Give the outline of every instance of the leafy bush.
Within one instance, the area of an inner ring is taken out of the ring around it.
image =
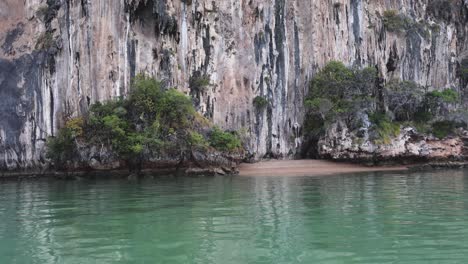
[[[389,144],[391,140],[392,137],[397,137],[400,133],[400,125],[397,123],[392,122],[391,120],[386,114],[382,113],[374,113],[370,115],[369,116],[370,120],[373,124],[378,136],[375,142],[379,144]]]
[[[369,95],[373,94],[373,90],[375,85],[376,70],[372,68],[356,69],[347,68],[342,62],[332,61],[325,66],[312,80],[309,94],[306,100],[306,105],[314,105],[310,101],[317,98],[328,99],[333,105],[334,110],[337,112],[345,112],[352,103],[360,101],[360,99],[368,99]]]
[[[326,98],[330,99],[334,103],[338,103],[343,97],[343,93],[348,87],[351,80],[353,76],[353,72],[344,65],[343,63],[335,61],[331,61],[314,77],[311,83],[309,98],[308,99],[322,98]]]
[[[375,99],[373,96],[377,71],[373,68],[355,69],[346,67],[342,62],[333,61],[329,63],[312,79],[308,95],[305,101],[305,105],[308,110],[306,118],[306,131],[309,132],[315,131],[314,134],[319,131],[324,131],[315,124],[325,125],[337,119],[342,119],[347,120],[358,111],[368,108],[373,108]],[[309,120],[315,120],[310,123]]]
[[[209,76],[203,75],[202,75],[198,72],[192,76],[189,80],[189,87],[195,92],[200,93],[205,91],[207,87],[211,85],[211,82]]]
[[[431,125],[426,122],[419,122],[414,121],[410,122],[406,125],[414,127],[418,133],[426,134],[430,134],[432,130],[431,127]]]
[[[308,113],[304,121],[304,126],[303,124],[304,130],[308,136],[314,139],[317,139],[326,132],[326,123],[324,119],[320,115]]]
[[[414,121],[417,123],[424,123],[428,122],[436,116],[429,110],[429,109],[424,106],[420,106],[414,114],[413,122]]]
[[[191,146],[193,147],[202,148],[206,148],[208,144],[204,136],[199,133],[195,131],[190,131],[189,133],[189,137],[188,141]]]
[[[382,20],[384,25],[387,30],[391,32],[402,33],[406,33],[410,34],[415,33],[427,39],[431,35],[427,29],[428,25],[425,23],[420,23],[405,15],[400,13],[396,10],[387,10],[384,11]]]
[[[432,125],[432,131],[433,135],[440,139],[442,139],[446,137],[453,132],[456,127],[456,125],[454,122],[450,121],[437,121],[439,122],[434,122]]]
[[[306,106],[313,112],[319,114],[322,119],[324,120],[326,119],[328,114],[333,108],[333,102],[328,99],[324,98],[315,98],[306,101]]]
[[[415,114],[414,120],[420,122],[427,122],[431,120],[436,118],[445,117],[450,111],[450,105],[456,103],[459,97],[458,93],[452,89],[446,89],[442,91],[434,91],[426,93],[424,99]]]
[[[150,123],[155,119],[158,111],[158,105],[164,92],[163,91],[161,82],[158,81],[145,75],[137,75],[134,80],[132,84],[132,88],[130,92],[129,97],[124,104],[120,104],[119,106],[127,107],[131,106],[132,119],[139,119],[143,122]]]
[[[186,128],[190,125],[190,121],[194,119],[195,110],[189,97],[174,89],[170,89],[165,91],[163,95],[160,99],[156,108],[158,113],[156,117],[158,118],[161,123],[167,125],[165,126],[169,128],[180,129]]]
[[[57,168],[61,169],[65,167],[66,162],[72,160],[76,153],[76,146],[74,141],[75,139],[73,133],[73,131],[67,128],[64,128],[57,133],[59,134],[55,137],[50,137],[47,142],[47,150],[46,157],[52,161]]]
[[[209,138],[210,144],[211,146],[218,150],[225,151],[234,151],[240,148],[241,146],[241,142],[239,138],[236,134],[228,132],[225,132],[218,128],[219,127],[214,127],[210,134],[210,140]]]
[[[432,133],[440,138],[452,132],[455,127],[468,124],[468,115],[458,114],[454,116],[454,104],[460,100],[460,96],[455,89],[447,89],[436,91],[426,92],[427,88],[410,81],[392,81],[386,84],[383,90],[376,82],[377,76],[376,70],[372,68],[359,69],[349,68],[340,62],[330,62],[312,79],[308,95],[305,101],[305,105],[307,110],[303,128],[307,136],[307,140],[317,142],[326,132],[330,124],[336,123],[338,121],[343,122],[349,130],[357,132],[356,135],[362,135],[357,130],[368,124],[364,116],[368,115],[371,127],[371,138],[377,144],[389,144],[392,138],[397,137],[400,133],[401,124],[406,124],[414,127],[421,133]],[[468,70],[468,59],[466,64]]]
[[[51,48],[54,43],[53,34],[49,32],[45,32],[39,36],[36,42],[35,49],[38,50],[46,50],[50,48]]]
[[[414,120],[419,107],[424,99],[424,88],[420,86],[413,82],[407,81],[390,81],[385,87],[385,92],[388,109],[392,112],[394,116],[396,121],[409,121]]]
[[[468,58],[466,58],[462,60],[460,64],[460,76],[466,81],[468,81]]]
[[[408,25],[408,21],[406,17],[400,14],[399,14],[397,10],[385,10],[383,14],[383,22],[387,30],[391,31],[392,32],[400,32],[405,31]]]
[[[196,112],[189,97],[174,89],[163,90],[161,83],[150,77],[140,75],[135,78],[127,99],[119,98],[102,103],[98,102],[91,106],[89,114],[86,118],[80,118],[72,119],[66,123],[65,127],[61,129],[57,138],[51,138],[48,143],[49,157],[58,163],[63,164],[73,158],[76,147],[76,139],[80,138],[90,145],[105,146],[112,150],[116,156],[130,164],[141,164],[147,153],[155,153],[173,155],[178,155],[181,159],[194,148],[201,149],[208,147],[207,139],[198,131],[203,131],[212,125]],[[215,128],[211,134],[210,142],[213,147],[222,150],[231,151],[240,147],[240,141],[234,133],[227,133]]]
[[[265,97],[261,96],[256,96],[253,101],[253,103],[254,107],[258,110],[262,110],[267,107],[268,103],[268,101]]]
[[[68,129],[73,137],[80,137],[84,134],[84,130],[83,128],[85,124],[84,122],[85,122],[83,118],[81,117],[77,117],[79,118],[73,118],[66,122],[65,127],[67,129]]]
[[[443,138],[453,131],[457,123],[447,119],[450,112],[449,105],[456,103],[459,99],[458,93],[453,89],[446,89],[439,91],[433,91],[423,94],[421,87],[413,83],[403,82],[399,82],[397,88],[393,87],[389,97],[389,108],[395,115],[396,121],[409,121],[420,133],[427,133],[432,132],[437,138]],[[431,124],[430,126],[430,120],[439,120]],[[395,91],[399,92],[398,96],[394,96]],[[387,129],[383,129],[385,135]],[[392,87],[393,83],[388,86]]]
[[[63,168],[66,162],[72,160],[75,155],[76,155],[77,149],[75,142],[75,139],[84,135],[84,130],[85,122],[83,118],[79,117],[80,118],[74,118],[67,121],[63,129],[59,130],[57,137],[49,137],[47,144],[47,150],[46,157],[52,160],[55,165],[59,168]]]
[[[434,91],[427,93],[427,95],[426,96],[441,100],[442,101],[446,103],[456,103],[458,99],[458,93],[453,89],[445,89],[441,91]]]

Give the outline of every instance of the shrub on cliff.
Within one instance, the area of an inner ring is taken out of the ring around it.
[[[444,119],[450,113],[452,106],[458,102],[459,96],[455,90],[451,89],[445,89],[441,91],[432,91],[425,94],[424,98],[414,115],[414,121],[421,122],[427,122],[433,119]]]
[[[433,91],[426,94],[427,97],[430,97],[438,101],[440,101],[444,103],[456,103],[458,99],[458,93],[453,89],[445,89],[441,91]]]
[[[222,151],[232,151],[240,148],[240,141],[235,134],[222,131],[215,127],[208,138],[204,131],[211,125],[196,112],[189,97],[174,89],[164,90],[161,83],[152,78],[141,75],[135,78],[127,99],[119,98],[102,103],[98,102],[92,105],[88,116],[84,119],[74,119],[69,121],[65,127],[61,130],[56,138],[51,138],[48,143],[48,155],[56,165],[60,166],[73,159],[76,152],[76,142],[78,138],[86,144],[101,148],[104,146],[111,150],[120,159],[125,160],[132,169],[140,169],[143,161],[150,156],[159,155],[168,155],[172,157],[176,156],[183,160],[193,150],[207,150],[209,141],[212,147]]]
[[[74,118],[67,121],[63,129],[59,130],[56,137],[50,137],[48,141],[48,150],[46,154],[46,157],[54,162],[59,169],[65,167],[67,161],[72,160],[77,153],[77,148],[76,144],[75,139],[82,136],[84,132],[83,128],[84,126],[84,118]]]
[[[58,169],[63,169],[66,165],[67,161],[72,160],[76,154],[76,146],[74,141],[74,137],[69,129],[61,129],[55,137],[50,137],[47,142],[47,152],[46,157],[52,161]]]
[[[265,109],[268,105],[268,101],[265,97],[261,96],[256,96],[253,101],[253,104],[255,108],[259,111]]]
[[[438,121],[433,123],[432,126],[432,134],[436,137],[440,139],[442,139],[453,133],[458,124],[457,123],[452,121],[445,120],[443,121]]]
[[[189,82],[190,94],[193,100],[196,107],[200,107],[201,99],[202,101],[201,96],[206,93],[211,85],[211,81],[209,76],[201,73],[200,71],[195,71],[191,77],[190,76]]]
[[[385,10],[383,14],[383,22],[387,30],[391,31],[392,32],[403,32],[408,26],[408,22],[409,24],[408,18],[400,14],[399,14],[397,10]]]
[[[411,18],[403,14],[401,14],[396,10],[385,10],[383,14],[382,21],[386,29],[391,32],[399,33],[403,33],[411,35],[412,34],[417,34],[422,37],[428,39],[430,36],[427,23],[418,22]]]
[[[316,103],[312,102],[317,98],[326,99],[331,102],[333,111],[336,113],[343,113],[347,111],[357,103],[368,100],[373,93],[375,85],[376,70],[373,68],[356,69],[352,68],[347,68],[342,62],[332,61],[325,66],[312,80],[308,96],[306,99],[306,106],[312,106]]]
[[[158,104],[156,108],[157,110],[156,119],[167,128],[171,129],[186,129],[191,127],[192,121],[194,121],[195,110],[189,97],[174,89],[170,89],[165,91]]]
[[[424,99],[424,88],[420,86],[413,82],[407,81],[390,81],[385,87],[385,95],[388,109],[393,115],[395,120],[401,122],[414,120],[415,116],[418,111],[420,106]]]
[[[392,138],[398,136],[400,133],[400,124],[394,122],[384,113],[375,112],[369,115],[369,118],[378,136],[373,139],[376,144],[389,144]]]
[[[307,110],[304,122],[304,130],[308,139],[312,141],[317,140],[326,134],[329,125],[339,122],[343,123],[348,131],[355,132],[358,137],[367,131],[371,139],[377,144],[388,144],[392,139],[400,134],[400,127],[405,124],[415,127],[423,133],[431,133],[439,137],[447,136],[455,127],[459,127],[466,122],[458,122],[456,126],[452,126],[455,120],[461,120],[458,114],[458,119],[449,118],[449,114],[453,113],[459,100],[459,95],[454,89],[448,89],[426,92],[427,88],[410,81],[390,81],[382,90],[376,82],[377,76],[376,70],[372,68],[357,69],[346,67],[342,62],[330,62],[312,79],[308,96],[304,102]],[[382,106],[377,109],[377,104]]]
[[[164,93],[163,88],[161,82],[158,81],[145,75],[137,75],[134,80],[127,100],[125,100],[126,104],[125,108],[130,108],[130,112],[131,118],[135,121],[140,121],[146,123],[151,123],[155,118],[158,111],[158,107],[160,100]]]
[[[214,127],[210,134],[210,139],[209,137],[210,145],[216,149],[223,151],[231,151],[229,152],[235,151],[241,148],[241,141],[238,135],[234,133],[230,132],[225,132],[218,128],[219,127]]]
[[[54,43],[54,41],[53,34],[50,32],[45,32],[39,36],[36,42],[35,47],[36,50],[46,50],[50,48],[51,48]]]
[[[203,75],[200,74],[202,73],[196,72],[189,80],[189,86],[193,92],[195,92],[200,93],[205,91],[211,84],[211,82],[209,76]]]
[[[308,95],[305,101],[307,112],[305,123],[306,132],[314,134],[317,134],[323,131],[322,127],[329,123],[339,119],[346,121],[350,123],[357,112],[366,109],[374,110],[375,106],[374,90],[375,86],[376,72],[374,68],[370,68],[359,69],[346,67],[342,62],[333,61],[329,63],[312,79]]]
[[[468,58],[462,59],[460,63],[459,74],[466,84],[467,82],[468,84]]]
[[[405,81],[401,82],[397,81],[391,81],[385,87],[385,91],[386,101],[389,112],[392,116],[394,121],[399,122],[404,122],[412,126],[416,127],[419,132],[432,133],[438,137],[445,136],[450,129],[446,129],[448,123],[452,122],[449,114],[457,108],[455,107],[459,100],[459,94],[453,89],[436,90],[429,92],[425,92],[425,88],[420,86],[413,82]]]

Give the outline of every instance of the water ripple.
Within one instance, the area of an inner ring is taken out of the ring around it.
[[[52,181],[8,182],[0,184],[0,197],[2,204],[0,211],[0,263],[246,263],[466,263],[468,259],[468,193],[465,187],[468,183],[468,171],[440,171],[432,173],[368,173],[352,175],[307,178],[303,177],[247,178],[230,177],[160,178],[138,182],[108,181],[56,182]]]

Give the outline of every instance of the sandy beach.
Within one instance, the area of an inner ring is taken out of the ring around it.
[[[330,161],[318,160],[272,160],[251,164],[241,164],[239,168],[240,172],[240,176],[313,176],[330,175],[344,173],[362,172],[383,171],[401,171],[409,169],[405,166],[382,166],[370,167],[356,164],[344,163],[339,163]]]

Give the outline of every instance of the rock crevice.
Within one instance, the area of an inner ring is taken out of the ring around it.
[[[463,76],[462,61],[467,59],[467,2],[460,0],[415,1],[377,0],[270,0],[232,1],[193,0],[177,1],[155,0],[83,0],[79,1],[59,0],[4,0],[0,5],[0,90],[3,99],[0,108],[4,116],[0,121],[0,168],[5,169],[21,169],[44,165],[43,150],[45,138],[61,127],[66,118],[86,113],[91,103],[125,95],[133,77],[140,72],[156,76],[170,87],[176,87],[188,94],[197,94],[198,110],[222,128],[247,131],[249,152],[258,159],[264,156],[286,157],[295,155],[300,148],[302,125],[304,115],[303,102],[308,90],[308,83],[315,73],[330,60],[339,60],[350,66],[375,66],[380,70],[384,81],[394,79],[409,80],[432,89],[455,88],[465,96],[468,78]],[[399,32],[389,31],[384,24],[384,12],[392,9],[407,19],[408,26]],[[198,72],[210,79],[210,86],[202,93],[191,92],[190,78]],[[269,104],[263,112],[255,111],[252,101],[257,96],[267,97]],[[452,11],[448,12],[434,6],[435,2],[448,3]]]

